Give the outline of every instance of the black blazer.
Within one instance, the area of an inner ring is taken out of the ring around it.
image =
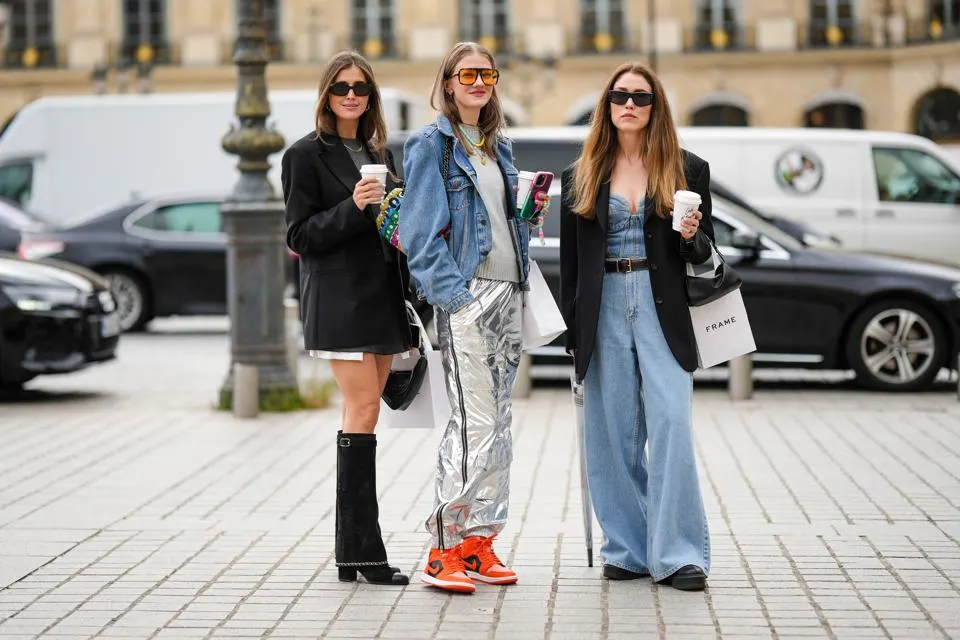
[[[692,372],[698,367],[697,351],[687,304],[684,283],[686,262],[700,263],[710,258],[710,241],[714,236],[711,215],[710,175],[708,163],[692,153],[684,152],[685,174],[689,189],[698,193],[702,197],[700,226],[692,243],[685,243],[680,234],[672,229],[672,220],[657,215],[655,199],[648,197],[645,202],[645,241],[652,287],[660,324],[671,351],[679,364],[686,370]],[[593,352],[600,308],[607,240],[610,188],[609,180],[602,184],[596,201],[594,218],[590,219],[574,214],[570,207],[573,197],[573,169],[567,168],[562,179],[560,259],[561,263],[560,306],[567,326],[566,341],[568,350],[575,350],[575,368],[578,381],[584,379]]]
[[[361,175],[338,138],[309,133],[292,145],[283,153],[281,179],[286,209],[286,245],[300,256],[301,308],[305,347],[318,350],[351,349],[395,342],[398,333],[405,336],[405,345],[410,346],[410,332],[403,305],[409,281],[405,258],[378,235],[375,221],[379,206],[373,204],[361,212],[352,199],[354,187]],[[392,153],[388,149],[386,162],[391,174],[396,175]],[[388,174],[387,193],[398,184]]]

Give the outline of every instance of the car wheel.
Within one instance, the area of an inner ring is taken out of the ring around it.
[[[910,391],[928,388],[937,376],[944,362],[946,347],[946,335],[940,321],[932,311],[923,306],[907,300],[889,300],[870,305],[857,315],[848,334],[847,345],[848,361],[855,371],[859,381],[869,388],[892,391]]]
[[[146,288],[141,279],[131,273],[123,271],[106,271],[102,274],[108,282],[111,291],[116,301],[121,331],[136,331],[142,329],[150,319],[148,313]]]

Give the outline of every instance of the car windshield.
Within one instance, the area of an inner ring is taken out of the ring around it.
[[[801,250],[804,246],[801,242],[752,212],[713,193],[712,200],[715,206],[728,213],[737,219],[786,249],[795,250]]]

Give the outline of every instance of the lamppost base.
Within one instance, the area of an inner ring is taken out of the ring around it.
[[[279,411],[303,408],[298,383],[288,364],[283,293],[287,255],[283,244],[284,222],[284,205],[281,201],[272,200],[264,202],[228,201],[220,206],[228,239],[227,256],[227,271],[231,348],[231,364],[220,391],[220,409],[230,409],[233,403],[233,371],[235,363],[256,366],[258,371],[258,391],[260,408],[265,411]]]

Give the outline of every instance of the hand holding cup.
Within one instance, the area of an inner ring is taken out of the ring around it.
[[[375,177],[369,176],[363,178],[355,185],[353,195],[353,200],[358,209],[362,210],[371,204],[375,204],[382,201],[385,194],[383,184]]]

